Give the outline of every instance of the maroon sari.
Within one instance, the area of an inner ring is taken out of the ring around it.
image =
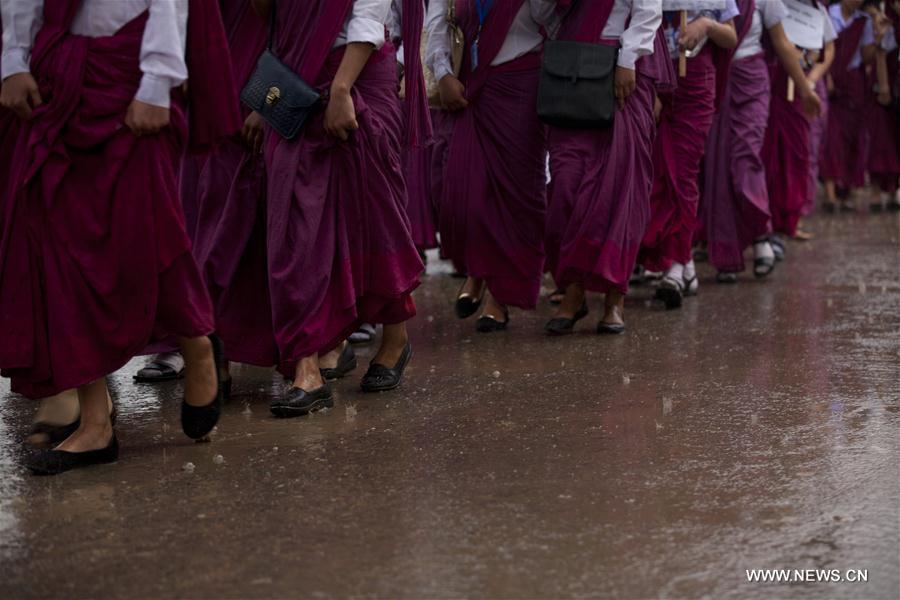
[[[461,80],[466,87],[467,108],[451,115],[453,132],[449,147],[439,217],[442,249],[457,270],[485,281],[490,292],[502,304],[530,310],[536,306],[544,264],[544,235],[546,208],[545,128],[539,121],[535,110],[541,53],[534,52],[497,66],[491,65],[506,39],[514,18],[523,5],[523,0],[496,0],[480,36],[478,69],[472,69],[470,48],[466,50]],[[474,0],[457,0],[457,19],[466,32],[466,40],[474,40],[479,22]]]
[[[112,36],[93,38],[71,35],[68,30],[81,2],[77,0],[46,0],[43,25],[34,44],[31,67],[45,102],[9,142],[16,146],[15,158],[0,184],[3,189],[0,259],[0,367],[15,391],[32,398],[45,397],[92,382],[120,368],[156,336],[197,337],[213,331],[213,321],[209,300],[191,254],[176,186],[176,165],[189,132],[179,93],[174,93],[170,126],[157,135],[137,138],[122,123],[141,80],[140,51],[147,13],[142,14]],[[211,97],[207,83],[229,81],[228,53],[215,46],[221,27],[216,3],[205,0],[192,0],[189,30],[205,32],[204,48],[197,48],[196,39],[188,39],[188,62],[197,82],[192,92],[196,101]],[[228,112],[210,104],[191,127],[197,145],[213,144],[238,126]],[[217,90],[219,97],[234,102],[233,86]],[[8,122],[0,130],[10,131]]]
[[[360,128],[346,143],[325,134],[322,112],[314,116],[297,139],[290,142],[270,133],[266,146],[266,164],[269,177],[267,207],[267,252],[273,328],[282,372],[292,376],[295,361],[335,347],[363,322],[402,323],[416,314],[411,294],[418,284],[423,267],[413,242],[405,207],[405,189],[401,166],[401,144],[406,130],[409,143],[421,143],[423,126],[403,127],[404,119],[397,91],[397,75],[392,46],[388,44],[372,56],[351,90]],[[282,60],[307,81],[327,91],[343,57],[343,49],[331,50],[351,8],[352,0],[309,0],[279,5],[276,51]],[[411,32],[423,25],[409,20],[416,16],[415,1],[404,3],[404,29]],[[417,34],[403,35],[416,44],[406,44],[406,51],[413,54],[406,66],[419,65]],[[412,101],[410,123],[418,123],[418,101]]]

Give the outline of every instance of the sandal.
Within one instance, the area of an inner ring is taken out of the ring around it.
[[[375,325],[369,324],[362,324],[357,331],[351,334],[348,340],[351,344],[363,344],[372,342],[376,335],[376,329]]]
[[[133,378],[136,383],[159,383],[181,379],[184,375],[184,361],[180,354],[176,352],[171,352],[157,355],[138,372]]]

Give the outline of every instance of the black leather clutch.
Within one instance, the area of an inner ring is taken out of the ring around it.
[[[307,83],[274,55],[273,49],[277,17],[277,2],[273,0],[272,4],[269,27],[268,47],[259,58],[256,68],[240,94],[241,101],[251,109],[260,114],[273,130],[287,140],[292,140],[297,136],[311,116],[320,106],[321,96],[318,91]]]
[[[288,140],[295,139],[312,114],[319,108],[321,97],[318,91],[308,84],[278,59],[271,50],[266,50],[260,57],[255,70],[241,93],[241,101],[260,115],[279,135]]]

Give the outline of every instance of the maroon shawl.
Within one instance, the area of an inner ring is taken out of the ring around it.
[[[487,16],[480,35],[478,54],[479,66],[473,71],[471,61],[471,45],[475,40],[479,24],[479,20],[474,0],[449,0],[457,3],[457,21],[465,31],[466,48],[460,78],[466,87],[466,94],[470,101],[476,97],[486,80],[489,71],[488,66],[493,62],[503,45],[513,22],[525,0],[494,0],[493,7]]]

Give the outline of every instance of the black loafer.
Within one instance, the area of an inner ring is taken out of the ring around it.
[[[597,333],[603,335],[618,335],[624,333],[625,329],[626,329],[625,324],[619,323],[609,323],[601,321],[597,327]]]
[[[221,378],[221,371],[224,365],[224,350],[221,340],[214,334],[209,336],[213,351],[215,366],[217,386],[217,391],[215,397],[207,406],[193,406],[183,400],[181,408],[181,420],[183,432],[189,437],[196,440],[201,439],[208,435],[218,423],[224,401],[224,395],[225,387]]]
[[[357,368],[358,364],[357,358],[351,344],[347,343],[341,353],[339,357],[337,365],[333,368],[323,368],[319,370],[325,382],[333,381],[344,377]]]
[[[456,316],[460,319],[465,319],[470,317],[476,313],[481,305],[482,299],[468,294],[461,294],[457,299],[455,305],[455,310]]]
[[[361,382],[361,389],[367,393],[374,393],[392,390],[396,388],[401,384],[404,372],[410,361],[412,356],[412,348],[408,342],[394,368],[389,368],[383,365],[376,363],[372,363]]]
[[[563,317],[551,319],[545,326],[545,330],[549,335],[558,336],[569,334],[573,332],[575,324],[584,318],[589,314],[589,310],[586,301],[572,319]]]
[[[113,463],[118,460],[119,448],[117,439],[114,433],[107,447],[101,449],[77,453],[57,450],[44,450],[36,452],[26,460],[25,466],[35,475],[45,476],[54,475],[75,469],[96,465]]]
[[[282,418],[289,418],[303,416],[327,408],[334,407],[333,395],[330,386],[326,384],[312,391],[308,391],[294,387],[289,390],[280,398],[273,400],[270,405],[270,410],[275,417]]]
[[[510,320],[508,311],[505,311],[505,320],[500,322],[496,317],[489,315],[482,315],[476,322],[476,331],[479,333],[490,333],[504,331],[507,329]]]

